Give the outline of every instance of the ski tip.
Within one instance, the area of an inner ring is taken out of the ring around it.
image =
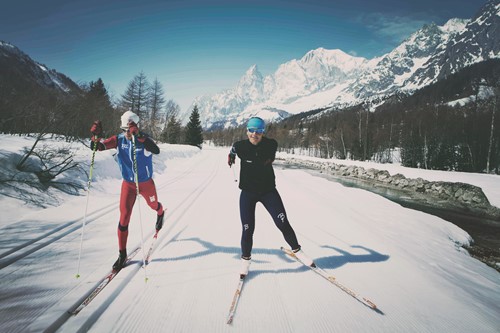
[[[365,298],[363,298],[363,299],[368,306],[373,309],[376,310],[378,309],[376,305],[376,304],[369,300]]]

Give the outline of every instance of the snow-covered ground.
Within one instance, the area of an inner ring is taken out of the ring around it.
[[[80,331],[101,332],[487,332],[498,332],[500,325],[500,273],[471,257],[461,246],[471,239],[465,231],[437,217],[405,208],[370,192],[343,186],[300,170],[276,168],[277,186],[284,201],[288,216],[303,248],[317,263],[341,282],[376,303],[382,313],[371,310],[312,272],[284,255],[278,248],[287,245],[263,207],[258,205],[252,266],[239,301],[233,324],[227,326],[226,318],[238,280],[240,231],[238,203],[239,193],[233,172],[226,164],[227,149],[205,147],[201,152],[192,147],[161,145],[162,153],[155,157],[155,180],[160,201],[167,207],[166,223],[159,236],[151,262],[145,270],[141,268],[142,252],[85,308],[76,317],[66,314],[109,270],[117,255],[116,229],[118,221],[119,173],[111,151],[97,153],[94,178],[88,199],[87,223],[83,237],[82,255],[79,263],[82,218],[85,211],[87,195],[77,197],[58,193],[58,205],[43,209],[24,205],[14,199],[1,196],[2,214],[0,218],[0,332]],[[416,170],[377,164],[376,168],[417,178],[459,181],[481,186],[492,204],[499,206],[500,177],[496,176]],[[141,200],[135,207],[130,226],[129,252],[142,243],[149,248],[156,214]],[[1,155],[5,157],[29,144],[30,139],[2,135]],[[72,147],[76,160],[89,161],[92,151],[75,142]]]

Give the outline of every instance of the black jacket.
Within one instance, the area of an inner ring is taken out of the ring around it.
[[[267,192],[272,190],[276,187],[275,180],[275,176],[272,164],[274,160],[277,149],[277,144],[276,140],[263,137],[258,145],[253,145],[248,139],[239,141],[233,144],[229,155],[237,155],[241,160],[241,164],[239,189],[255,192]]]

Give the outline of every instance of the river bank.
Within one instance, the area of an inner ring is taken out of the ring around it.
[[[331,163],[288,159],[275,161],[277,165],[287,168],[301,168],[306,170],[310,173],[319,176],[338,182],[345,186],[360,188],[380,195],[405,207],[437,216],[456,225],[469,233],[473,240],[472,245],[466,248],[470,255],[500,272],[500,210],[496,207],[490,205],[480,188],[465,183],[431,182],[420,179],[408,179],[399,174],[392,176],[386,171],[371,169],[367,170],[358,166],[348,166]]]

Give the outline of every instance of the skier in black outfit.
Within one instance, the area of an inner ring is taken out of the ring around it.
[[[295,233],[288,220],[282,200],[276,188],[275,176],[272,164],[277,150],[277,144],[276,140],[264,137],[265,123],[260,117],[252,117],[247,124],[247,140],[242,140],[234,143],[228,156],[228,164],[230,168],[234,164],[236,155],[240,158],[241,163],[239,187],[241,191],[239,204],[242,227],[241,247],[242,255],[241,275],[247,275],[251,259],[251,252],[253,244],[253,235],[255,227],[255,210],[257,202],[261,202],[272,217],[274,222],[297,257],[307,265],[314,265],[313,261],[304,254],[299,244]]]

